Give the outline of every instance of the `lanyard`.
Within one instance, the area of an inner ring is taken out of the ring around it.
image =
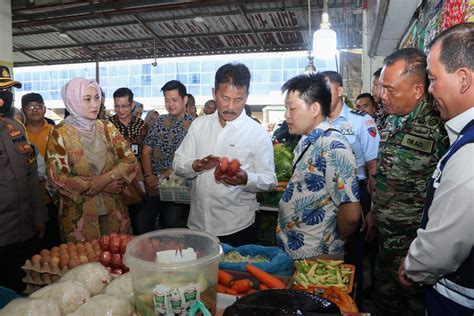
[[[293,166],[292,171],[292,173],[294,173],[297,165],[303,157],[306,152],[312,144],[310,141],[309,143],[304,149],[298,157],[296,161]]]

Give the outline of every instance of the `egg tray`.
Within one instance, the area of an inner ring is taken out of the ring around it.
[[[66,266],[61,269],[57,266],[50,266],[48,262],[41,265],[39,262],[32,263],[28,258],[25,263],[21,268],[25,271],[26,275],[22,280],[24,283],[29,284],[41,286],[47,285],[52,283],[56,281],[64,274],[70,269]]]

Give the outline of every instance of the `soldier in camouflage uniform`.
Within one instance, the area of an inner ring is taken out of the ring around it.
[[[383,105],[389,114],[386,123],[386,128],[381,132],[379,157],[376,175],[376,191],[373,203],[373,209],[380,239],[380,253],[376,263],[374,284],[377,315],[424,315],[423,293],[420,288],[405,288],[400,285],[397,272],[401,260],[406,253],[420,223],[425,195],[426,186],[438,161],[447,149],[447,136],[438,111],[431,97],[427,95],[426,56],[412,47],[394,52],[385,59],[381,76]],[[368,221],[373,221],[373,217],[369,216]]]

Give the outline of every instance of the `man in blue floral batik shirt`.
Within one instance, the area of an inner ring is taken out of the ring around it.
[[[358,226],[361,214],[358,194],[357,163],[351,148],[343,134],[332,128],[326,119],[329,113],[331,100],[331,92],[322,74],[303,74],[289,80],[282,86],[282,92],[286,91],[285,104],[285,117],[288,123],[290,134],[304,135],[294,150],[293,174],[279,204],[279,212],[277,228],[277,243],[290,255],[295,259],[321,257],[342,258],[345,237],[351,234]]]

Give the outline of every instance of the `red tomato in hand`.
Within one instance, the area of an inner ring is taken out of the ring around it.
[[[229,159],[226,157],[221,157],[219,163],[219,168],[222,173],[224,173],[228,170],[229,166]]]
[[[231,173],[233,174],[228,176],[230,177],[234,177],[236,175],[240,168],[240,162],[239,160],[234,158],[229,163],[229,170],[226,171]]]
[[[219,166],[217,166],[214,172],[214,176],[216,181],[221,181],[222,175],[224,175],[223,171],[222,173]]]

